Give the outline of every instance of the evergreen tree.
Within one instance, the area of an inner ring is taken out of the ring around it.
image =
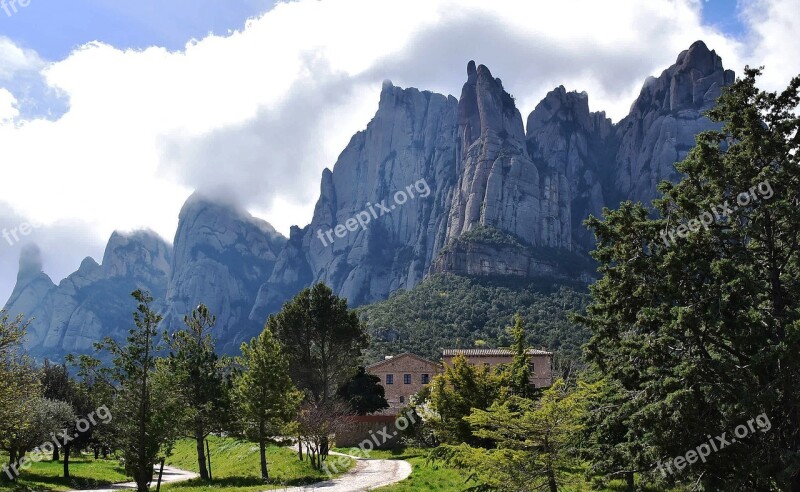
[[[381,378],[367,373],[363,366],[358,368],[357,373],[339,389],[337,395],[343,400],[348,402],[353,412],[358,415],[365,415],[381,411],[390,407],[385,398],[385,389],[381,384]]]
[[[465,419],[474,409],[485,410],[507,393],[508,384],[507,371],[496,370],[487,366],[472,366],[462,354],[453,358],[452,365],[445,366],[445,372],[435,377],[432,382],[429,399],[424,405],[428,412],[423,417],[435,432],[437,438],[440,442],[453,443],[462,442],[474,445],[487,445],[486,440],[474,435],[469,424]]]
[[[158,325],[163,318],[152,309],[153,299],[149,293],[138,290],[131,294],[138,303],[137,311],[133,313],[135,328],[131,329],[126,344],[122,345],[110,338],[97,345],[98,349],[108,350],[113,357],[113,368],[109,371],[99,371],[107,374],[114,382],[116,390],[113,412],[117,424],[118,442],[123,454],[126,471],[136,481],[138,492],[148,492],[150,483],[153,477],[154,465],[162,454],[168,452],[176,436],[174,416],[179,414],[174,396],[174,390],[167,372],[159,364],[157,354],[164,349],[159,343]],[[98,369],[99,365],[95,360],[94,367]]]
[[[216,323],[216,317],[211,314],[206,306],[202,304],[189,315],[184,317],[184,322],[187,328],[177,332],[167,339],[170,351],[167,361],[167,366],[183,411],[180,416],[178,426],[183,434],[195,440],[200,477],[206,481],[210,478],[206,460],[205,440],[211,432],[222,430],[229,414],[228,389],[225,373],[226,365],[216,354],[214,340],[210,333]]]
[[[531,378],[530,359],[528,354],[529,346],[526,340],[526,336],[521,315],[517,313],[514,318],[514,326],[511,330],[513,341],[512,349],[513,355],[513,361],[511,367],[511,387],[515,394],[525,397],[530,396],[531,390]]]
[[[242,356],[236,360],[242,369],[234,382],[233,395],[242,419],[249,434],[254,436],[259,445],[261,476],[265,482],[269,480],[269,473],[266,456],[266,447],[268,438],[273,435],[279,435],[287,424],[295,417],[303,395],[294,387],[288,373],[288,362],[283,354],[279,343],[267,326],[258,337],[241,346]]]
[[[587,357],[620,388],[624,402],[607,410],[610,419],[625,422],[630,431],[609,437],[629,460],[621,470],[649,469],[652,477],[663,478],[655,471],[661,462],[694,449],[707,436],[718,436],[763,413],[776,425],[768,432],[753,432],[664,480],[697,483],[712,490],[800,490],[800,393],[796,390],[800,372],[800,298],[800,190],[798,94],[800,76],[782,93],[761,92],[755,84],[760,71],[747,68],[743,77],[727,88],[707,116],[724,124],[722,131],[701,133],[687,158],[675,167],[686,176],[679,184],[661,183],[663,199],[656,201],[658,219],[640,204],[625,203],[617,211],[604,211],[604,221],[591,217],[587,222],[597,237],[596,257],[603,277],[591,287],[593,300],[586,316],[576,318],[593,331]]]

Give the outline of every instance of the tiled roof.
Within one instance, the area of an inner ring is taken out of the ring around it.
[[[436,365],[440,365],[435,362],[415,354],[408,352],[404,352],[404,353],[388,358],[372,364],[366,367],[367,370],[389,363],[394,362],[403,357],[412,357],[429,364]]]
[[[443,356],[455,356],[460,354],[466,356],[513,356],[513,352],[509,349],[486,348],[488,349],[443,349]],[[552,352],[536,349],[527,349],[527,355],[552,355]]]

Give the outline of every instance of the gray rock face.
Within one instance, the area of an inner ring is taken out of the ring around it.
[[[412,288],[431,272],[492,276],[543,276],[587,280],[593,266],[585,260],[594,240],[582,224],[585,218],[625,199],[651,201],[661,179],[677,179],[673,164],[684,158],[700,131],[719,128],[702,115],[734,78],[716,54],[699,41],[680,54],[675,65],[647,80],[629,115],[614,126],[604,113],[590,113],[587,95],[559,87],[550,92],[528,116],[526,132],[514,100],[487,68],[470,61],[460,99],[384,83],[377,112],[365,130],[354,135],[332,168],[322,173],[319,198],[310,225],[292,228],[288,241],[267,224],[234,207],[195,195],[183,206],[173,249],[152,234],[112,235],[101,266],[88,257],[77,271],[57,286],[41,271],[37,250],[26,250],[21,259],[17,284],[7,306],[11,312],[35,316],[27,344],[33,353],[50,355],[91,350],[91,343],[106,335],[125,336],[134,304],[129,294],[136,288],[151,290],[165,316],[166,327],[181,328],[183,316],[204,302],[218,318],[217,336],[228,353],[260,330],[266,318],[302,288],[323,281],[353,306],[384,299],[396,290]]]
[[[574,250],[587,251],[594,245],[591,233],[582,226],[581,222],[590,215],[600,216],[603,207],[609,203],[606,196],[610,187],[612,174],[608,164],[613,157],[614,140],[613,125],[603,112],[589,112],[587,93],[568,92],[561,86],[550,92],[529,115],[527,123],[527,150],[540,174],[550,177],[550,181],[565,181],[565,200],[569,205],[570,216],[563,219],[562,227],[568,229]],[[546,215],[539,218],[542,231],[547,233],[553,220]],[[558,246],[553,240],[544,242],[550,246]]]
[[[511,233],[529,244],[571,248],[571,237],[569,223],[570,212],[566,179],[554,173],[540,173],[527,154],[522,118],[511,97],[503,88],[500,80],[493,78],[488,68],[482,65],[476,69],[473,61],[468,66],[468,79],[463,88],[458,108],[459,153],[461,158],[459,178],[450,209],[447,241],[452,241],[478,224]]]
[[[356,134],[342,153],[332,171],[324,170],[320,196],[310,225],[303,229],[295,229],[285,250],[280,254],[272,276],[262,287],[251,317],[263,320],[264,313],[275,311],[283,300],[311,282],[323,281],[355,305],[383,299],[397,289],[413,287],[422,279],[444,241],[448,213],[457,167],[456,118],[457,101],[453,98],[412,89],[399,89],[387,81],[382,89],[378,111],[366,130]],[[324,234],[360,215],[365,218],[371,214],[368,224],[349,230],[341,237],[331,234],[333,241]],[[402,191],[414,196],[401,205],[397,200],[395,194]],[[381,212],[378,203],[387,208],[389,212]]]
[[[195,194],[186,203],[180,213],[178,229],[175,237],[171,273],[167,287],[165,323],[170,330],[183,328],[183,318],[201,303],[206,304],[211,312],[218,317],[214,335],[222,342],[224,350],[230,351],[262,329],[264,319],[254,323],[249,318],[259,287],[271,274],[278,254],[287,241],[270,224],[234,207],[217,203]]]
[[[619,198],[649,203],[656,195],[656,185],[663,180],[675,180],[679,177],[674,168],[674,163],[683,160],[695,143],[695,135],[705,130],[718,129],[722,126],[715,124],[701,114],[712,106],[724,87],[734,82],[734,72],[723,68],[721,59],[714,51],[710,51],[701,40],[679,55],[676,64],[666,70],[657,78],[650,77],[645,83],[638,98],[632,105],[630,114],[617,125],[616,134],[619,144],[615,160],[616,170],[614,186]]]
[[[104,253],[103,266],[99,265],[91,258],[85,258],[79,269],[56,286],[43,272],[37,248],[26,249],[21,257],[17,284],[6,306],[11,315],[24,314],[27,319],[33,318],[24,347],[34,356],[60,357],[66,353],[93,353],[92,344],[107,336],[117,339],[125,338],[132,323],[130,314],[135,308],[135,302],[130,295],[135,289],[145,289],[152,293],[158,305],[163,307],[172,249],[153,233],[142,231],[127,235],[113,233]]]

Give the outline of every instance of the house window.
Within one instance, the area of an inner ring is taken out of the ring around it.
[[[393,374],[387,374],[386,377],[386,384],[388,385],[392,385],[393,383]]]
[[[404,396],[400,396],[399,399],[399,403],[405,403],[405,398]]]
[[[424,384],[429,384],[430,380],[430,378],[429,374],[422,374],[421,379],[421,383]]]
[[[529,364],[530,373],[533,374],[535,373],[535,369],[534,364],[535,363],[531,362]]]
[[[411,384],[412,380],[411,374],[404,374],[404,384]]]

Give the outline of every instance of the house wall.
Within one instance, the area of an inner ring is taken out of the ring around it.
[[[548,355],[531,355],[530,359],[534,366],[531,382],[538,388],[552,386],[552,356]],[[480,366],[486,364],[492,367],[503,364],[511,364],[513,361],[513,356],[503,356],[499,355],[491,356],[464,355],[469,364]],[[443,357],[443,363],[452,367],[452,362],[455,356],[448,355]]]
[[[388,414],[395,414],[409,403],[409,398],[428,385],[422,383],[422,374],[427,374],[430,381],[443,370],[438,364],[424,361],[410,356],[399,356],[382,363],[375,367],[367,368],[367,372],[379,377],[385,390],[385,396],[391,408],[383,413]],[[408,373],[411,377],[411,384],[405,384],[403,377]],[[387,384],[387,377],[390,374],[394,376],[393,384]]]

